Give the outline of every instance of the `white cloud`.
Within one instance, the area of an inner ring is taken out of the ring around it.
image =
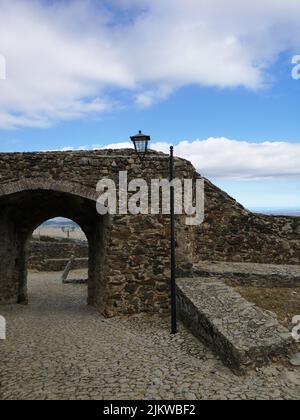
[[[295,144],[284,142],[274,142],[252,143],[244,141],[231,140],[226,138],[210,138],[205,140],[183,141],[175,146],[175,154],[192,162],[196,169],[203,175],[209,178],[240,180],[275,179],[290,178],[300,178],[300,144]],[[170,144],[163,142],[151,143],[151,149],[168,153]],[[129,148],[133,146],[129,143],[118,143],[111,145],[105,146],[105,148]]]
[[[94,145],[93,144],[92,149],[96,150],[99,149],[115,149],[113,150],[121,149],[132,148],[133,146],[133,144],[129,142],[119,142],[121,143],[117,143],[109,144],[108,146]]]
[[[296,0],[254,0],[250,2],[237,0],[112,0],[108,2],[71,0],[67,2],[55,1],[47,3],[41,0],[0,0],[0,54],[5,57],[7,66],[7,80],[0,82],[0,128],[9,128],[21,126],[46,127],[58,121],[96,115],[118,106],[110,92],[115,89],[124,89],[138,106],[146,107],[169,96],[174,90],[189,84],[225,87],[243,86],[254,90],[265,84],[268,66],[281,52],[298,47],[300,36],[300,2]]]

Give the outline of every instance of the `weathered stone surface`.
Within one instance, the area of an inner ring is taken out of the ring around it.
[[[63,271],[65,267],[69,260],[69,258],[47,259],[40,260],[38,257],[32,257],[29,262],[28,265],[28,270],[41,271],[49,272],[54,271]],[[88,258],[76,258],[73,263],[73,269],[77,269],[88,268]]]
[[[215,261],[203,261],[198,263],[185,265],[181,266],[178,270],[178,274],[182,277],[204,276],[205,277],[211,276],[215,277],[219,277],[227,281],[226,283],[234,286],[263,287],[269,288],[276,287],[300,287],[300,266],[292,265],[276,265],[268,264],[246,263],[219,262]]]
[[[110,177],[118,183],[119,170],[128,170],[129,182],[132,178],[141,177],[147,180],[168,177],[168,160],[158,153],[141,165],[133,150],[111,151],[104,150],[91,152],[61,152],[14,154],[0,154],[0,232],[2,240],[0,247],[0,303],[27,303],[26,271],[28,266],[28,239],[34,229],[44,221],[54,217],[61,216],[71,219],[79,224],[86,235],[89,245],[89,257],[88,302],[93,305],[103,314],[109,317],[120,314],[131,314],[145,311],[150,312],[164,312],[168,310],[169,302],[169,265],[170,243],[169,239],[170,219],[168,215],[149,216],[145,215],[130,215],[100,216],[95,209],[98,196],[96,189],[97,182],[104,177]],[[178,236],[179,240],[178,257],[182,255],[185,260],[192,260],[195,246],[192,228],[186,228],[183,217],[178,217]],[[191,164],[184,160],[176,159],[176,170],[178,178],[193,177],[195,172]],[[59,261],[55,258],[48,258],[48,263],[59,265]]]
[[[244,208],[232,198],[212,184],[206,179],[205,188],[205,213],[206,215],[204,224],[200,226],[196,239],[197,243],[197,253],[199,260],[216,261],[245,262],[251,262],[273,264],[300,264],[300,217],[274,216],[268,216],[252,213]]]
[[[134,400],[141,399],[162,400],[166,399],[177,400],[195,399],[200,400],[244,400],[299,400],[300,392],[300,372],[295,368],[278,365],[265,367],[241,377],[236,376],[215,357],[210,350],[195,338],[180,324],[178,333],[175,337],[170,335],[169,317],[157,314],[150,316],[146,314],[108,319],[101,317],[95,309],[85,305],[86,293],[86,286],[62,285],[56,273],[34,273],[29,280],[29,306],[14,305],[2,307],[0,312],[6,317],[8,328],[6,341],[0,341],[0,400],[78,400],[82,399],[95,400]]]
[[[243,372],[250,368],[266,365],[271,362],[274,357],[288,356],[295,348],[295,343],[290,332],[280,325],[275,317],[243,299],[237,292],[219,279],[198,277],[178,280],[178,302],[180,318],[188,328],[220,357],[224,363],[236,372]]]
[[[167,311],[169,303],[170,219],[168,215],[149,216],[145,215],[134,215],[100,216],[96,211],[95,202],[97,198],[96,185],[101,178],[108,177],[118,181],[119,170],[128,170],[129,180],[137,177],[147,179],[168,178],[168,161],[163,154],[152,152],[148,159],[141,165],[133,150],[100,150],[96,151],[0,154],[0,303],[27,302],[26,275],[28,259],[28,239],[34,229],[44,221],[57,216],[64,216],[78,223],[86,235],[89,243],[89,291],[88,302],[107,316],[144,311],[161,312]],[[225,193],[205,179],[205,200],[206,212],[204,224],[198,228],[185,226],[185,217],[177,217],[177,251],[178,263],[189,263],[204,260],[300,264],[300,218],[284,217],[267,217],[250,213]],[[191,178],[195,180],[200,176],[189,162],[175,158],[177,178]],[[132,282],[144,287],[131,287]],[[118,288],[113,287],[118,281]]]
[[[42,261],[48,259],[54,259],[70,258],[71,255],[75,255],[76,258],[88,258],[88,243],[83,241],[72,241],[66,242],[62,240],[58,240],[44,241],[33,240],[29,242],[28,251],[28,257],[29,259],[28,264],[29,264],[28,268],[37,269],[31,265],[36,264],[38,259]],[[50,270],[44,270],[47,271],[52,271]]]

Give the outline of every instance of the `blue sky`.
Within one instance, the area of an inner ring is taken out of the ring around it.
[[[300,134],[299,117],[300,81],[292,78],[292,57],[300,53],[300,6],[294,0],[278,1],[275,8],[269,0],[241,4],[235,0],[223,1],[187,0],[183,9],[182,2],[166,0],[163,6],[159,1],[111,0],[109,9],[106,1],[60,2],[0,1],[0,16],[3,20],[0,31],[0,54],[6,59],[6,80],[0,80],[0,152],[90,148],[127,143],[130,135],[141,129],[151,135],[155,149],[166,150],[170,143],[177,145],[176,154],[191,159],[199,171],[211,179],[247,207],[300,208]],[[18,46],[20,38],[25,42]]]

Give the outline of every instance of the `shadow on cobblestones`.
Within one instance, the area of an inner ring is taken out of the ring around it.
[[[236,377],[227,369],[198,341],[181,326],[179,334],[175,337],[169,336],[169,318],[156,316],[140,315],[129,318],[104,319],[92,308],[86,306],[86,285],[62,285],[57,279],[57,273],[31,274],[29,281],[30,299],[30,306],[6,306],[0,308],[1,314],[6,317],[8,326],[7,340],[0,343],[0,399],[184,399],[300,399],[300,373],[281,366],[274,366],[254,372],[246,377]]]

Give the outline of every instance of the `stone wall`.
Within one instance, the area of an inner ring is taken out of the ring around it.
[[[32,271],[47,272],[62,272],[66,267],[70,259],[65,258],[61,259],[46,259],[42,260],[36,257],[32,257],[28,262],[27,269]],[[76,258],[72,264],[71,270],[88,269],[88,258]]]
[[[87,268],[88,258],[88,242],[65,242],[57,240],[49,242],[45,241],[30,241],[28,252],[28,269],[42,271],[60,271],[64,269],[73,254],[76,259],[74,262],[73,269],[83,268]]]
[[[242,262],[251,262],[273,264],[300,264],[300,217],[292,217],[268,216],[251,213],[244,208],[232,198],[208,181],[206,179],[206,212],[205,223],[198,229],[196,243],[197,241],[197,250],[196,252],[198,260],[208,260]]]
[[[132,150],[104,150],[98,151],[0,154],[0,303],[27,302],[26,278],[28,257],[28,241],[35,228],[45,221],[60,216],[76,221],[85,233],[90,245],[88,292],[90,303],[107,316],[127,313],[167,311],[169,307],[170,250],[170,217],[166,215],[132,215],[100,216],[96,211],[95,203],[97,199],[96,185],[101,178],[108,177],[118,182],[119,171],[128,171],[129,180],[135,178],[151,179],[168,178],[168,160],[164,154],[152,152],[142,164]],[[177,216],[177,247],[178,265],[191,263],[200,260],[243,261],[294,264],[300,263],[299,218],[270,218],[250,213],[225,193],[206,180],[206,210],[205,223],[199,228],[185,226],[185,216]],[[176,176],[182,179],[200,177],[190,163],[182,159],[175,158]]]
[[[35,228],[48,219],[60,216],[73,220],[82,228],[89,242],[90,253],[89,257],[88,302],[106,316],[142,312],[163,312],[169,309],[170,245],[169,237],[170,221],[169,215],[130,215],[100,216],[96,211],[96,185],[101,178],[108,177],[118,181],[119,171],[128,171],[129,180],[140,177],[147,180],[168,177],[168,160],[163,154],[153,153],[142,165],[133,150],[114,151],[106,150],[89,152],[64,152],[0,154],[0,230],[3,234],[0,252],[0,303],[27,302],[26,273],[28,258],[28,239]],[[194,259],[195,246],[193,240],[193,229],[185,226],[183,217],[178,217],[178,254],[179,260],[189,261]],[[177,176],[181,178],[194,177],[195,171],[191,164],[178,158],[175,161]]]
[[[88,258],[88,242],[71,242],[53,241],[49,242],[45,241],[30,241],[29,248],[29,257],[39,257],[42,259],[51,259],[70,258],[72,254],[77,258]]]

